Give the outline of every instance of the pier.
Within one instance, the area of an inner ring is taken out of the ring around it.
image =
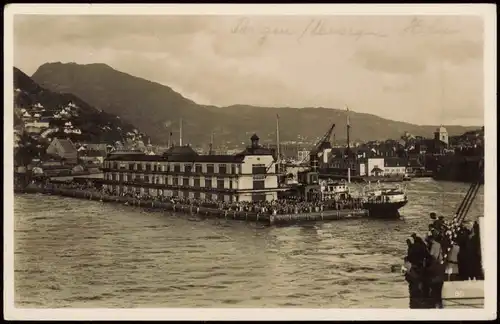
[[[368,216],[368,210],[352,210],[348,209],[334,210],[325,210],[320,212],[316,212],[291,214],[271,214],[248,211],[241,211],[225,210],[200,206],[177,204],[152,200],[141,200],[136,198],[119,196],[113,196],[95,192],[70,189],[52,188],[52,189],[37,187],[27,187],[21,193],[33,194],[37,193],[46,194],[97,201],[113,203],[118,203],[124,205],[148,208],[174,212],[178,212],[191,215],[197,215],[209,218],[220,218],[262,223],[268,225],[283,225],[304,222],[330,221],[337,220],[357,218]]]

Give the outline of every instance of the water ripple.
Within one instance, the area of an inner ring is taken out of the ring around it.
[[[362,219],[288,226],[265,227],[259,224],[228,220],[195,219],[185,215],[145,210],[140,208],[46,195],[20,195],[15,197],[15,278],[17,307],[287,307],[391,307],[393,302],[383,296],[406,295],[407,288],[401,277],[390,272],[391,265],[399,263],[406,249],[405,238],[412,232],[421,232],[426,230],[429,212],[434,211],[445,216],[452,215],[467,190],[467,185],[432,181],[423,182],[413,181],[408,184],[410,203],[402,209],[404,220],[390,221]],[[481,191],[470,213],[470,218],[482,214]]]

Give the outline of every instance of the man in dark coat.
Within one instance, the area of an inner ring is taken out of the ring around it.
[[[437,239],[435,234],[430,237],[430,249],[429,253],[430,253],[429,263],[426,269],[425,281],[429,283],[430,291],[430,299],[432,308],[442,308],[442,290],[445,278],[445,269],[443,257],[443,253],[441,245]]]
[[[417,233],[412,233],[411,237],[412,237],[414,241],[413,246],[413,261],[411,261],[420,267],[424,267],[425,264],[429,255],[426,243],[420,237],[415,234]]]
[[[408,257],[404,257],[406,271],[405,272],[405,279],[408,283],[409,291],[409,297],[410,301],[409,306],[412,309],[424,308],[422,289],[422,284],[421,269],[418,268],[410,262]]]

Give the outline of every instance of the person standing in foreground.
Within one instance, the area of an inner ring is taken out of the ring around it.
[[[458,244],[454,242],[452,242],[448,252],[446,263],[447,263],[446,269],[446,273],[448,276],[448,281],[454,281],[459,279],[459,277],[458,256],[460,252],[460,248]]]
[[[430,290],[430,306],[433,308],[443,308],[442,297],[442,290],[444,282],[445,273],[443,255],[441,245],[436,238],[437,234],[434,230],[429,239],[430,257],[430,263],[427,269],[428,276],[426,276],[429,282]]]
[[[407,239],[408,253],[404,260],[405,279],[408,283],[409,287],[410,305],[410,309],[426,308],[426,301],[428,298],[428,286],[424,280],[426,260],[428,256],[427,246],[423,240],[414,233],[410,236],[414,239],[413,244],[410,239]]]
[[[421,273],[418,268],[410,262],[408,257],[404,257],[404,269],[405,279],[408,283],[409,289],[409,296],[410,301],[409,305],[410,309],[423,308],[423,303],[422,301],[423,297],[421,287],[422,287],[421,283],[422,283]]]

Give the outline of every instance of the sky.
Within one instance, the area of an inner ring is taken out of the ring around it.
[[[323,107],[343,109],[347,104],[352,111],[368,113],[395,120],[419,124],[483,125],[484,107],[483,82],[483,22],[480,16],[237,16],[178,15],[162,16],[80,16],[14,15],[14,65],[29,75],[33,74],[40,65],[47,62],[105,63],[118,70],[169,86],[186,97],[198,103],[222,106],[245,104],[268,107]]]

